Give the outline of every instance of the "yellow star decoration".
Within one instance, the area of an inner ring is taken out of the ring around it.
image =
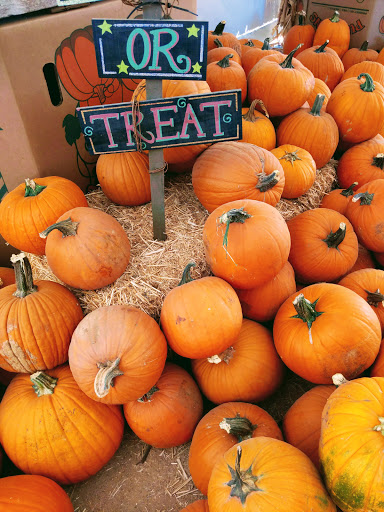
[[[191,36],[198,37],[198,32],[200,29],[193,24],[190,28],[187,28],[188,32],[188,39]]]
[[[128,68],[129,66],[125,64],[123,60],[122,60],[120,64],[117,65],[118,69],[119,69],[119,73],[124,73],[128,74]]]
[[[105,19],[104,22],[100,25],[98,25],[98,29],[99,27],[102,31],[102,35],[104,35],[105,32],[108,32],[112,34],[111,30],[111,26],[113,25],[109,24]]]
[[[193,73],[200,73],[201,71],[201,67],[202,67],[197,61],[196,64],[192,66]]]

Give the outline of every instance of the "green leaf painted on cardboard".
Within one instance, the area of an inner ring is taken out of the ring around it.
[[[74,145],[75,141],[79,139],[81,134],[81,130],[79,121],[77,117],[71,114],[65,116],[62,127],[63,126],[65,130],[65,136],[66,140],[69,145]]]

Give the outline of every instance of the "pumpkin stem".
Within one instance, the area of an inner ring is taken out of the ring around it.
[[[241,117],[245,120],[251,122],[255,122],[260,118],[255,115],[256,104],[257,106],[259,103],[266,117],[269,118],[269,114],[262,100],[258,99],[254,99],[256,100],[253,100],[247,112]]]
[[[364,41],[361,46],[359,50],[360,51],[367,51],[368,47],[368,41]]]
[[[241,416],[238,412],[235,417],[231,418],[225,418],[220,422],[219,427],[224,430],[229,434],[233,435],[237,438],[237,442],[241,442],[243,440],[250,439],[253,435],[254,430],[257,428],[257,425],[253,425],[249,419]]]
[[[268,175],[263,170],[262,172],[257,174],[258,180],[257,185],[256,183],[256,188],[260,190],[260,192],[265,192],[270,189],[274,187],[279,181],[280,179],[278,170],[274,170],[273,172]]]
[[[232,478],[232,479],[225,484],[231,487],[230,496],[232,497],[236,497],[241,500],[242,505],[244,505],[249,494],[256,491],[260,490],[256,484],[258,477],[252,474],[252,465],[246,470],[241,470],[240,465],[241,458],[242,454],[242,450],[241,446],[237,446],[237,454],[235,464],[235,469],[228,465]]]
[[[231,63],[230,65],[229,59],[233,58],[233,54],[228,54],[222,59],[216,63],[216,64],[222,68],[226,68],[230,67]]]
[[[327,235],[326,239],[321,240],[327,244],[329,248],[333,248],[337,249],[340,243],[344,240],[346,232],[346,224],[342,222],[341,221],[339,228],[336,232],[331,231],[328,236]]]
[[[362,205],[370,205],[374,197],[374,193],[370,194],[367,192],[357,193],[352,199],[352,202],[357,202],[359,199],[361,204]]]
[[[240,209],[232,209],[226,212],[217,219],[217,224],[226,224],[226,228],[225,233],[223,239],[223,246],[227,252],[229,226],[232,223],[244,223],[246,219],[250,218],[252,216],[246,212],[242,206]]]
[[[251,39],[250,39],[243,45],[246,46],[251,47],[255,47],[255,45]]]
[[[142,403],[149,402],[151,401],[152,395],[160,389],[155,386],[153,386],[147,393],[137,400],[137,401]]]
[[[97,397],[101,398],[105,397],[108,393],[111,387],[115,386],[114,385],[113,379],[118,376],[125,374],[119,370],[118,365],[120,361],[120,358],[117,358],[113,361],[108,361],[104,363],[100,362],[96,363],[99,370],[94,381],[94,390]]]
[[[44,395],[50,395],[54,393],[55,388],[57,384],[58,378],[51,377],[51,376],[41,371],[38,371],[31,375],[30,374],[30,379],[32,382],[33,389],[39,398]]]
[[[306,13],[303,9],[301,12],[300,10],[297,14],[299,17],[299,23],[297,23],[301,26],[305,25],[304,24]]]
[[[13,265],[15,272],[16,291],[13,293],[14,297],[23,298],[32,293],[36,292],[38,288],[34,285],[33,281],[32,270],[30,263],[25,253],[22,252],[17,255],[12,255],[10,259]]]
[[[297,315],[292,316],[291,318],[299,318],[307,324],[309,331],[309,340],[312,345],[313,343],[311,332],[311,327],[316,318],[324,313],[316,311],[316,305],[319,299],[317,299],[312,303],[301,293],[294,299],[293,304],[296,311],[297,311]]]
[[[332,381],[334,385],[338,387],[339,386],[348,382],[349,382],[341,373],[337,373],[332,376]]]
[[[224,351],[220,354],[218,355],[214,355],[208,358],[207,359],[208,362],[214,364],[219,364],[222,362],[226,362],[224,363],[229,364],[236,350],[232,347],[230,347]]]
[[[367,293],[367,299],[366,299],[368,304],[374,307],[378,307],[381,303],[384,307],[384,296],[380,291],[378,288],[375,292],[371,292],[367,290],[363,290]]]
[[[372,165],[379,167],[382,170],[384,170],[384,153],[380,153],[373,157]]]
[[[326,40],[320,47],[313,51],[316,53],[325,53],[325,47],[328,45],[329,41],[330,40]]]
[[[193,262],[189,263],[189,265],[188,263],[183,272],[182,277],[178,285],[179,286],[180,286],[189,282],[193,281],[193,280],[190,275],[190,270],[191,268],[196,266],[197,265]]]
[[[222,21],[220,22],[219,22],[212,33],[212,35],[216,35],[221,36],[223,33],[225,27],[226,21]]]
[[[330,19],[331,22],[336,23],[340,21],[339,16],[339,12],[336,10],[335,10],[333,15]]]
[[[358,185],[358,182],[354,182],[347,188],[342,190],[342,191],[339,193],[345,197],[349,197],[354,194],[353,189],[354,188]]]
[[[282,63],[280,63],[280,67],[289,69],[293,69],[294,67],[292,63],[293,56],[297,50],[303,46],[303,43],[300,43],[296,48],[291,51]]]
[[[365,78],[365,82],[360,85],[361,90],[362,90],[365,92],[372,92],[376,89],[375,88],[374,82],[371,76],[367,73],[362,73],[356,78],[359,80],[363,77]]]
[[[37,196],[40,192],[46,188],[46,186],[40,185],[35,183],[34,179],[25,178],[25,192],[24,197],[26,197]]]
[[[42,238],[46,238],[50,232],[54,230],[54,229],[58,229],[62,234],[63,238],[69,236],[74,236],[77,234],[77,230],[79,222],[72,221],[70,217],[69,218],[59,222],[55,223],[50,226],[45,230],[38,235]]]
[[[223,47],[223,45],[221,41],[217,38],[215,40],[214,38],[214,43],[216,46],[216,47],[220,48],[218,47]]]
[[[270,44],[269,46],[270,38],[266,37],[264,41],[261,49],[264,50],[270,50]]]
[[[320,116],[321,114],[321,108],[322,108],[325,97],[325,95],[321,94],[317,94],[313,104],[312,108],[309,113],[310,114],[314,116]]]
[[[384,435],[384,417],[378,417],[380,424],[373,427],[373,430],[381,432],[382,435]]]
[[[297,154],[298,149],[292,152],[289,152],[285,151],[285,155],[284,155],[278,159],[280,160],[283,159],[291,163],[292,167],[296,160],[302,160]]]

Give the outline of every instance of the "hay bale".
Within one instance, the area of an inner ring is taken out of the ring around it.
[[[159,318],[164,296],[179,283],[183,269],[189,262],[194,261],[196,266],[191,273],[194,279],[212,274],[205,260],[202,233],[208,213],[199,202],[194,193],[190,173],[170,176],[166,176],[165,185],[165,200],[167,241],[153,241],[153,232],[151,204],[134,207],[118,206],[108,200],[102,191],[98,190],[86,195],[90,207],[99,209],[113,216],[124,228],[131,243],[131,257],[129,265],[123,275],[114,283],[98,290],[86,291],[69,288],[77,296],[85,314],[105,305],[125,304],[137,307],[156,319]],[[318,207],[323,196],[331,190],[335,182],[336,176],[334,161],[330,163],[319,171],[313,187],[307,193],[297,200],[281,200],[276,207],[286,220],[307,209]],[[28,254],[35,279],[44,279],[60,282],[51,272],[45,257]]]

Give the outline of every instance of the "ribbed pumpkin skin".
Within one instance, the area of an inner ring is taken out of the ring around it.
[[[337,387],[333,385],[319,385],[311,389],[302,395],[289,409],[285,415],[283,421],[283,425],[284,439],[290,444],[299,449],[308,456],[317,468],[320,469],[319,452],[319,445],[321,425],[321,415],[327,400],[332,393]]]
[[[347,150],[340,158],[337,169],[337,175],[338,181],[341,187],[349,187],[352,182],[357,182],[360,187],[371,181],[384,178],[384,137],[378,136],[356,145]]]
[[[349,48],[350,40],[350,29],[348,24],[345,20],[341,19],[335,22],[331,21],[332,17],[329,19],[325,19],[321,21],[316,30],[313,42],[313,45],[322,45],[327,39],[329,42],[328,47],[333,49],[341,59]]]
[[[232,48],[241,56],[241,45],[235,35],[229,32],[224,32],[225,21],[222,30],[215,34],[216,30],[208,32],[207,50],[209,51],[214,48],[216,48],[215,39],[219,39],[221,43],[225,46]]]
[[[201,203],[210,213],[216,208],[228,202],[245,199],[257,200],[275,206],[280,199],[284,187],[285,181],[283,168],[277,159],[269,150],[243,142],[230,141],[216,143],[205,151],[194,164],[192,172],[192,184],[196,195]],[[261,173],[265,172],[267,176],[271,175],[274,171],[278,171],[278,175],[270,187],[265,190],[262,186],[263,180]]]
[[[218,355],[221,360],[218,364],[206,358],[192,360],[192,370],[201,391],[212,403],[219,404],[234,401],[259,402],[272,395],[281,384],[283,377],[283,366],[274,346],[271,332],[265,327],[249,319],[243,319],[242,327],[238,337],[230,348]]]
[[[119,446],[123,436],[124,422],[122,414],[118,407],[98,403],[87,397],[80,389],[73,378],[68,365],[64,365],[45,372],[52,377],[59,378],[53,394],[38,397],[32,387],[29,375],[19,374],[12,381],[8,387],[0,405],[0,441],[7,454],[14,464],[24,472],[46,476],[61,484],[73,484],[86,479],[97,472],[109,461]]]
[[[55,276],[71,287],[86,290],[92,290],[100,288],[112,283],[124,273],[130,258],[130,243],[124,230],[116,219],[103,211],[92,208],[73,208],[57,219],[58,222],[68,219],[79,223],[76,235],[63,237],[61,232],[56,228],[47,235],[46,255],[48,264]]]
[[[163,370],[167,353],[167,347],[165,338],[156,321],[144,312],[137,308],[124,305],[100,307],[85,316],[74,331],[69,350],[69,362],[72,373],[81,390],[89,397],[96,401],[111,404],[123,404],[130,400],[135,400],[141,397],[155,385]],[[120,359],[118,367],[123,374],[115,378],[106,396],[99,398],[95,392],[94,383],[99,370],[98,364],[116,360]]]
[[[0,267],[0,288],[4,288],[4,287],[15,283],[15,274],[13,269],[6,267]]]
[[[311,109],[316,98],[317,94],[321,94],[325,96],[324,102],[323,103],[322,110],[326,110],[326,106],[331,95],[331,92],[328,86],[324,81],[320,79],[315,77],[315,86],[311,93],[310,94],[307,101],[308,101],[309,106]]]
[[[361,512],[370,511],[379,512],[382,508],[382,498],[384,490],[384,485],[381,471],[382,457],[382,452],[384,448],[384,438],[380,431],[375,431],[374,427],[380,425],[379,417],[383,417],[384,407],[383,399],[384,387],[384,378],[379,377],[361,378],[343,384],[337,388],[328,400],[323,412],[319,453],[325,482],[332,499],[344,512]]]
[[[201,499],[203,500],[198,500],[190,504],[186,507],[181,510],[180,512],[209,512],[208,506],[208,502],[209,501]]]
[[[208,357],[223,351],[231,345],[237,337],[240,331],[242,322],[242,314],[240,302],[233,287],[222,279],[211,276],[193,280],[175,288],[166,295],[163,304],[160,317],[161,327],[172,350],[184,357],[193,358]]]
[[[247,290],[236,290],[241,303],[244,317],[259,322],[266,322],[273,319],[282,303],[291,295],[296,291],[295,275],[292,265],[287,261],[279,273],[272,279],[263,285]]]
[[[19,250],[38,255],[45,255],[46,241],[39,237],[39,233],[55,222],[63,213],[75,207],[84,207],[88,206],[85,196],[79,187],[71,181],[60,177],[52,176],[44,178],[37,178],[33,181],[38,185],[47,187],[36,196],[24,197],[26,187],[25,183],[21,184],[5,196],[0,203],[0,233],[8,243]]]
[[[377,62],[363,61],[350,67],[344,74],[341,79],[341,82],[349,78],[356,78],[362,73],[367,73],[371,76],[373,80],[379,83],[384,87],[384,65]]]
[[[341,193],[345,191],[345,189],[339,188],[333,190],[324,196],[319,206],[321,208],[325,208],[333,210],[338,212],[344,216],[348,205],[350,201],[353,196],[353,191],[351,195],[346,196]]]
[[[159,448],[168,448],[181,445],[187,442],[191,439],[196,426],[203,414],[203,405],[201,393],[196,383],[186,370],[172,363],[166,363],[162,374],[155,385],[156,391],[149,397],[144,395],[141,400],[131,401],[123,405],[124,414],[129,426],[138,437],[149,445]]]
[[[237,416],[248,419],[253,427],[251,437],[257,437],[262,436],[271,437],[282,440],[282,434],[275,420],[264,410],[256,405],[243,402],[227,402],[211,409],[199,422],[194,432],[189,452],[189,469],[195,486],[205,495],[207,494],[209,481],[211,474],[216,462],[223,456],[226,451],[240,441],[238,436],[230,433],[224,428],[220,427],[220,423],[227,418],[234,418]]]
[[[336,280],[349,271],[356,261],[358,254],[358,240],[351,224],[345,216],[336,211],[325,208],[316,208],[297,215],[287,222],[291,237],[291,247],[289,261],[293,266],[297,280],[301,283],[312,283],[324,281],[328,282]],[[331,246],[325,241],[329,235],[338,231],[342,222],[346,225],[345,238],[336,246]]]
[[[346,216],[352,224],[360,243],[370,250],[376,252],[384,252],[384,234],[383,211],[384,189],[384,181],[380,178],[367,183],[356,190],[354,197],[360,193],[364,193],[373,194],[373,198],[370,204],[361,204],[361,200],[355,201],[351,200],[346,211]]]
[[[144,204],[150,201],[151,197],[149,167],[148,155],[136,151],[136,152],[113,153],[100,155],[96,165],[96,172],[101,187],[104,193],[110,200],[119,205],[135,206]]]
[[[74,509],[70,499],[65,491],[54,481],[43,476],[35,475],[18,475],[16,476],[10,476],[0,479],[0,510],[10,512],[42,512],[46,511],[65,512],[73,512]]]
[[[286,512],[310,511],[315,512],[336,512],[336,507],[332,502],[321,480],[319,473],[308,457],[296,448],[280,440],[266,437],[259,437],[246,440],[228,450],[214,468],[208,487],[208,503],[210,512],[252,512],[256,511],[273,512],[280,510]],[[230,468],[235,472],[235,463],[238,446],[242,447],[242,455],[240,465],[241,472],[249,469],[249,473],[257,477],[256,485],[261,491],[248,494],[244,506],[238,497],[230,497],[231,488],[228,484],[232,479]]]
[[[226,56],[230,54],[233,55],[230,59],[241,65],[241,56],[235,51],[229,47],[223,47],[218,47],[214,48],[207,53],[207,65],[213,62],[217,62]]]
[[[310,382],[317,384],[331,384],[333,375],[340,372],[348,379],[355,378],[373,363],[379,350],[381,339],[381,329],[379,320],[368,304],[355,293],[342,286],[329,283],[317,283],[304,288],[294,294],[282,304],[275,318],[273,331],[273,335],[276,348],[283,361],[292,371]],[[305,299],[313,303],[317,300],[315,308],[317,312],[323,313],[314,320],[310,330],[307,324],[300,318],[296,318],[297,312],[293,304],[294,300],[299,294],[303,294]]]
[[[378,57],[378,52],[372,49],[362,50],[359,48],[350,48],[344,55],[342,59],[345,71],[346,71],[352,66],[361,62],[366,61],[376,61]]]
[[[214,274],[228,281],[234,288],[243,289],[250,289],[265,283],[277,275],[287,261],[290,248],[290,237],[286,222],[279,212],[271,206],[265,203],[248,199],[229,202],[219,207],[211,213],[205,223],[203,230],[203,237],[205,256],[209,266]],[[227,224],[220,220],[223,215],[228,215],[230,209],[241,209],[250,216],[242,222],[230,223],[227,235],[227,244],[224,240]]]
[[[381,327],[384,330],[384,308],[383,304],[384,296],[384,271],[377,269],[371,268],[367,269],[363,269],[350,273],[337,283],[350,289],[366,300],[379,319]],[[382,295],[382,299],[379,295],[375,301],[375,297],[371,297],[368,292],[372,294],[376,292]]]
[[[229,60],[228,67],[221,67],[218,62],[212,62],[207,65],[206,80],[212,92],[236,89],[241,89],[241,101],[243,104],[247,96],[247,81],[245,73],[241,65],[233,60]]]
[[[254,109],[254,116],[251,116],[248,108],[242,108],[242,138],[238,141],[250,143],[270,151],[276,146],[276,134],[275,129],[270,119],[263,114]],[[251,119],[247,119],[250,115]]]
[[[287,33],[284,38],[283,47],[283,53],[286,54],[290,53],[293,50],[301,43],[303,46],[296,51],[295,54],[296,58],[305,50],[313,45],[313,40],[315,33],[314,27],[310,24],[305,24],[301,25],[299,24],[291,27]]]
[[[263,58],[267,56],[272,55],[279,53],[275,50],[271,49],[267,50],[263,50],[262,48],[251,48],[242,58],[242,65],[245,72],[247,79],[253,67]]]
[[[332,91],[340,81],[344,73],[344,67],[342,62],[337,53],[331,48],[326,47],[324,50],[318,53],[315,52],[321,45],[316,45],[302,52],[297,58],[300,62],[312,72],[314,77],[323,80],[329,88]]]
[[[67,361],[68,357],[68,349],[73,331],[83,317],[82,310],[75,296],[65,287],[58,283],[42,280],[38,280],[34,283],[38,290],[21,299],[12,295],[17,290],[17,285],[10,285],[0,290],[0,334],[1,338],[0,357],[0,366],[7,371],[25,373],[33,373],[39,370],[51,369]]]

